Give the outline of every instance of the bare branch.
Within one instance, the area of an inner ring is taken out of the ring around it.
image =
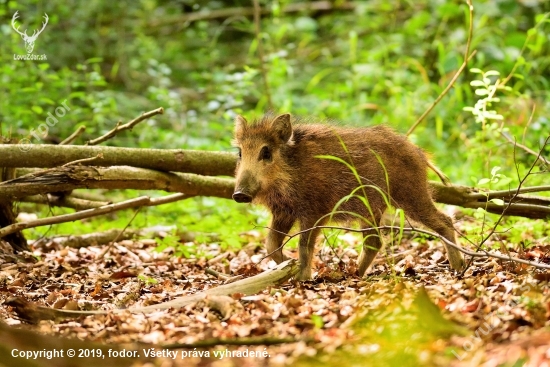
[[[126,231],[121,234],[121,229],[112,229],[107,231],[94,233],[89,233],[77,236],[73,235],[67,236],[57,236],[50,239],[49,240],[57,245],[74,248],[80,248],[95,245],[103,245],[111,242],[117,237],[121,240],[131,239],[141,234],[141,230]],[[152,236],[153,238],[156,234],[154,232]]]
[[[80,126],[79,128],[68,137],[66,139],[59,143],[59,145],[68,145],[72,143],[75,140],[83,133],[85,132],[86,128],[86,126]]]
[[[139,206],[132,217],[128,222],[124,228],[118,234],[112,242],[102,250],[102,252],[96,257],[95,262],[101,262],[103,259],[106,253],[108,253],[113,246],[125,232],[127,229],[137,216],[141,210],[142,206]]]
[[[48,195],[35,195],[22,198],[21,201],[25,202],[41,204],[46,204],[52,206],[72,208],[78,210],[83,210],[96,208],[110,204],[109,202],[105,202],[85,200],[74,197],[68,196],[59,196],[47,194]]]
[[[490,231],[480,242],[477,246],[476,251],[479,251],[489,238],[494,234],[498,226],[503,219],[506,213],[512,205],[514,200],[518,195],[523,185],[529,176],[536,165],[538,160],[544,149],[550,140],[550,134],[546,139],[535,160],[530,167],[528,171],[523,178],[520,178],[519,169],[517,162],[516,167],[518,178],[520,181],[515,193],[503,209],[502,213],[499,217]],[[473,256],[464,269],[462,275],[469,267],[473,260]],[[515,151],[516,144],[514,147],[514,162],[516,162],[515,158],[516,149]],[[490,200],[487,200],[488,205]]]
[[[23,222],[15,223],[0,229],[0,238],[15,232],[25,229],[48,225],[74,221],[105,214],[128,208],[146,205],[150,202],[150,197],[144,196],[114,204],[106,205],[98,208],[90,209],[74,213]]]
[[[181,200],[194,196],[180,193],[174,194],[152,199],[146,196],[121,202],[114,204],[108,203],[104,205],[84,210],[74,213],[51,217],[39,219],[31,221],[16,223],[0,229],[0,238],[12,233],[25,229],[32,228],[54,224],[69,222],[106,214],[111,212],[130,208],[148,206],[156,206]],[[73,198],[73,201],[78,200]]]
[[[537,196],[517,195],[514,194],[518,188],[510,190],[512,194],[507,191],[494,191],[481,192],[476,188],[456,185],[452,186],[446,186],[434,181],[430,181],[429,184],[434,193],[434,200],[439,203],[475,209],[482,208],[491,213],[502,215],[504,206],[488,201],[488,199],[499,198],[505,201],[505,206],[509,201],[514,204],[508,208],[505,214],[511,216],[520,216],[533,219],[547,219],[550,215],[550,198]],[[536,187],[523,187],[519,188],[520,192],[528,192],[547,191],[546,185]]]
[[[547,159],[540,154],[527,147],[526,146],[516,142],[516,141],[512,139],[509,134],[505,132],[501,132],[501,135],[510,143],[532,155],[536,156],[537,160],[541,160],[543,162],[547,165],[550,165],[550,160]]]
[[[205,269],[205,273],[209,275],[211,275],[219,279],[224,280],[224,281],[229,279],[231,276],[227,274],[221,273],[209,267]]]
[[[530,187],[519,187],[515,189],[494,191],[489,191],[485,193],[479,193],[475,194],[475,193],[470,194],[470,198],[475,199],[482,199],[490,198],[488,199],[497,198],[517,198],[521,199],[522,197],[521,195],[516,195],[519,193],[542,192],[546,191],[550,191],[550,186],[534,186]],[[526,200],[531,197],[523,197]]]
[[[102,195],[101,194],[100,190],[94,192],[87,190],[79,190],[77,191],[73,191],[70,196],[80,199],[92,201],[99,201],[106,202],[106,204],[111,203],[110,199]]]
[[[153,206],[160,205],[189,198],[189,196],[184,194],[178,193],[180,194],[175,194],[166,196],[161,198],[151,199],[149,203],[145,206]],[[132,218],[130,220],[125,227],[109,245],[100,253],[96,259],[96,261],[102,260],[106,253],[112,248],[113,244],[119,240],[128,227],[133,221],[137,215],[140,211],[142,207],[138,207]]]
[[[263,44],[261,37],[260,25],[261,21],[261,8],[258,0],[253,0],[254,8],[254,18],[255,32],[258,51],[259,62],[260,70],[264,84],[265,92],[269,109],[273,111],[273,105],[269,85],[266,68],[265,67],[265,62]]]
[[[161,107],[154,110],[144,113],[140,116],[121,126],[119,121],[114,128],[110,131],[102,136],[87,142],[86,145],[96,145],[108,140],[113,137],[118,133],[122,131],[131,129],[140,122],[145,120],[153,116],[164,113],[164,109]]]
[[[123,231],[119,229],[113,229],[101,232],[91,233],[80,235],[57,236],[47,239],[50,241],[60,246],[75,248],[79,248],[91,246],[103,245],[114,241],[115,239],[122,240],[134,239],[140,236],[145,236],[148,238],[152,238],[163,237],[168,232],[176,230],[175,226],[157,226],[153,227],[134,230],[127,230]],[[132,265],[126,265],[121,268],[125,268]]]
[[[520,63],[519,61],[521,60],[524,52],[527,48],[528,44],[530,40],[533,35],[536,35],[536,31],[535,33],[527,32],[527,37],[517,58],[517,60],[512,69],[506,78],[502,80],[499,84],[499,86],[504,86],[511,79]],[[546,20],[550,15],[550,13],[546,12],[543,16],[537,23],[534,27],[533,29],[535,29],[542,25],[546,22]]]
[[[471,0],[466,0],[469,10],[469,27],[467,43],[466,48],[464,55],[464,61],[451,80],[448,85],[441,93],[432,104],[417,120],[406,133],[408,137],[424,119],[435,107],[441,100],[449,91],[452,87],[465,68],[466,68],[469,61],[476,53],[475,49],[470,55],[470,48],[471,42],[473,35],[473,11],[474,9]]]

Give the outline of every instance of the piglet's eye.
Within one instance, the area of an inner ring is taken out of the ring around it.
[[[260,160],[264,160],[268,161],[272,159],[272,155],[270,149],[268,148],[270,147],[264,146],[261,151],[260,154]]]
[[[242,156],[241,149],[238,149],[238,154],[237,152],[238,158],[242,158]]]

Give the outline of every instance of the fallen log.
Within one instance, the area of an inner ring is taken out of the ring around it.
[[[64,165],[71,162],[90,159],[90,162],[82,162],[81,164],[105,167],[114,166],[129,166],[152,169],[160,171],[169,171],[191,173],[206,175],[233,175],[235,169],[236,157],[235,153],[174,149],[149,149],[96,146],[56,145],[36,144],[19,144],[15,145],[0,145],[0,167],[13,167],[17,168],[30,167],[50,168]]]
[[[162,190],[168,192],[179,192],[191,196],[210,196],[230,198],[233,192],[234,179],[205,176],[194,174],[163,172],[147,169],[125,166],[102,167],[80,166],[68,166],[50,169],[30,174],[0,183],[0,202],[13,202],[28,196],[59,192],[65,192],[80,188],[97,189],[126,189],[149,190]]]
[[[190,196],[210,196],[230,199],[234,189],[234,179],[214,177],[180,173],[164,172],[125,166],[103,167],[79,166],[67,166],[40,171],[22,176],[12,180],[0,183],[0,203],[17,201],[27,196],[67,191],[80,188],[111,189],[162,190],[169,192],[180,192]],[[544,219],[550,217],[550,197],[526,195],[523,192],[539,192],[550,191],[550,186],[523,187],[517,195],[515,189],[500,191],[489,191],[485,192],[476,188],[456,185],[452,186],[446,186],[438,182],[430,181],[429,183],[434,193],[435,201],[439,203],[475,209],[482,208],[493,214],[502,214],[509,201],[513,204],[506,210],[505,215],[512,216],[520,216],[533,219]],[[499,199],[503,201],[504,206],[488,200]]]
[[[439,203],[475,209],[482,208],[491,213],[497,214],[501,215],[510,201],[513,202],[503,215],[510,216],[519,216],[534,219],[545,219],[550,217],[550,197],[535,196],[520,194],[516,194],[516,189],[501,191],[483,191],[477,188],[457,185],[449,186],[445,186],[438,182],[430,181],[430,185],[434,193],[434,200]],[[519,192],[537,192],[550,191],[550,186],[541,186],[537,187],[524,187]],[[493,199],[499,199],[503,201],[502,205],[489,201]]]

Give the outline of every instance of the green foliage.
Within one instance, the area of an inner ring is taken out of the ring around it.
[[[196,241],[204,243],[211,242],[217,238],[221,239],[221,245],[225,248],[229,248],[236,249],[241,247],[242,241],[239,234],[253,229],[256,225],[265,226],[267,218],[266,213],[256,212],[259,224],[254,223],[254,216],[249,214],[246,208],[232,202],[228,203],[224,199],[203,198],[194,200],[187,200],[183,208],[180,204],[159,207],[159,212],[163,213],[171,212],[177,215],[177,224],[185,231],[203,233],[197,237]]]
[[[429,297],[424,289],[417,291],[412,291],[410,286],[398,282],[389,293],[387,287],[383,291],[374,285],[367,291],[368,295],[368,301],[361,302],[357,307],[357,313],[346,322],[354,330],[354,336],[345,345],[330,353],[321,352],[313,358],[304,355],[297,359],[293,365],[298,366],[311,366],[318,365],[320,360],[324,365],[399,366],[422,366],[449,365],[456,357],[450,349],[448,355],[437,361],[432,360],[429,352],[435,343],[454,334],[464,336],[470,335],[468,331],[463,327],[443,317],[440,310]],[[383,284],[386,282],[380,279],[376,283]],[[462,351],[457,349],[454,353]]]
[[[179,236],[173,235],[169,235],[162,238],[157,238],[155,239],[158,245],[156,248],[156,252],[161,252],[170,248],[174,249],[174,255],[180,257],[190,258],[196,254],[196,246],[193,244],[181,244]]]
[[[311,318],[312,322],[316,329],[321,329],[325,326],[324,325],[323,317],[318,315],[311,315]]]
[[[503,116],[499,114],[494,110],[487,110],[493,103],[500,102],[500,98],[494,97],[497,90],[510,90],[512,88],[500,85],[498,79],[494,82],[489,78],[492,76],[498,76],[501,74],[497,71],[491,70],[484,73],[482,70],[475,68],[470,70],[471,73],[480,74],[481,78],[478,80],[474,80],[469,84],[475,88],[475,94],[479,96],[484,97],[477,101],[474,107],[464,107],[463,111],[470,111],[475,117],[476,123],[480,123],[484,126],[488,120],[503,120]]]
[[[205,197],[186,200],[156,207],[142,208],[140,214],[132,221],[130,229],[135,229],[158,226],[176,225],[178,232],[193,234],[194,242],[183,242],[178,235],[172,233],[160,239],[156,239],[158,244],[157,251],[161,252],[169,248],[173,249],[175,255],[188,258],[195,257],[210,256],[199,251],[199,243],[217,243],[224,249],[238,250],[246,240],[241,237],[241,233],[247,232],[256,227],[264,229],[267,225],[268,213],[260,208],[251,209],[230,201],[223,199]],[[25,231],[33,239],[47,234],[48,236],[92,233],[106,230],[110,228],[125,228],[132,217],[133,212],[120,211],[112,214],[107,222],[104,217],[94,218],[76,223],[64,223],[51,227],[42,227],[30,229]],[[43,208],[39,215],[43,216],[54,215],[59,215],[72,212],[72,210],[63,208]],[[126,195],[133,197],[138,195],[135,191],[127,190]],[[30,210],[26,203],[20,210]],[[149,195],[154,196],[154,192]]]
[[[147,286],[154,285],[158,284],[158,281],[156,279],[142,275],[141,273],[139,276],[138,274],[138,279],[144,282]]]
[[[493,190],[500,189],[504,189],[508,188],[510,183],[512,180],[504,175],[497,172],[502,168],[500,167],[494,167],[491,171],[491,178],[483,178],[478,181],[476,187],[483,188],[487,187]],[[503,199],[493,198],[488,200],[498,205],[504,205]],[[484,191],[479,191],[483,194],[486,194],[488,197],[488,193]],[[471,178],[474,180],[476,178]]]

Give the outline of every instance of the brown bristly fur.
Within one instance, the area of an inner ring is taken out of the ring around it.
[[[277,232],[288,233],[297,220],[302,230],[327,223],[327,214],[331,213],[339,200],[348,195],[359,186],[364,185],[356,194],[366,196],[370,210],[357,198],[351,198],[338,207],[332,219],[337,222],[357,220],[355,216],[341,212],[357,213],[364,218],[362,225],[370,227],[378,226],[382,215],[387,207],[387,197],[393,206],[403,209],[409,218],[430,228],[446,238],[456,243],[455,232],[451,219],[436,208],[433,203],[427,180],[427,169],[429,163],[423,151],[388,127],[382,125],[364,128],[342,127],[327,124],[305,123],[291,123],[290,114],[276,115],[266,115],[250,124],[240,115],[235,120],[235,144],[240,150],[241,154],[236,173],[235,201],[260,203],[268,207],[273,216],[270,227],[277,231],[269,231],[266,246],[275,262],[283,262],[283,254],[279,248],[285,236]],[[299,280],[310,279],[314,245],[320,230],[314,230],[301,236],[299,244],[300,266]],[[364,239],[363,250],[359,259],[359,276],[363,275],[381,247],[380,237],[371,235]],[[463,267],[463,257],[457,249],[447,246],[448,257],[452,267],[459,270]],[[336,157],[347,162],[355,168],[360,178],[360,182],[346,165],[335,160],[318,158],[322,155]]]

